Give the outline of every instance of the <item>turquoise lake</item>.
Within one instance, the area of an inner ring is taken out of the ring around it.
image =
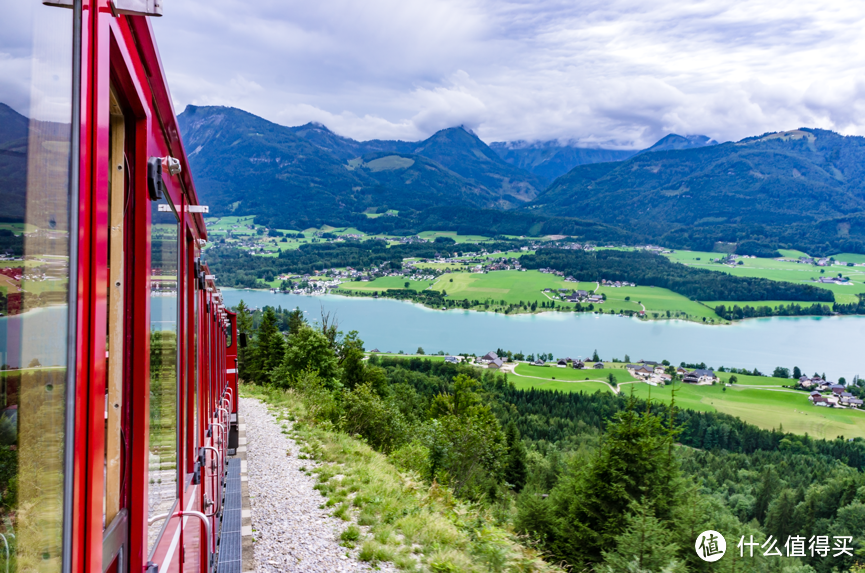
[[[710,326],[682,321],[644,321],[607,315],[560,313],[509,316],[500,314],[458,310],[440,311],[396,300],[346,297],[336,295],[306,296],[223,288],[226,304],[233,306],[243,299],[248,306],[259,308],[266,306],[303,309],[309,321],[318,319],[322,309],[336,316],[342,331],[358,330],[368,350],[414,353],[421,346],[427,354],[439,352],[482,354],[498,348],[525,353],[551,353],[558,357],[588,357],[596,348],[602,359],[629,359],[696,363],[703,362],[712,367],[758,368],[761,372],[770,374],[776,366],[799,366],[805,374],[824,373],[830,378],[865,376],[865,317],[782,317],[746,320],[727,326]]]

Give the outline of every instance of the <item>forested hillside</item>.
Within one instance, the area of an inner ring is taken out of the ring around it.
[[[718,144],[706,137],[670,134],[646,150],[638,152],[578,148],[554,143],[496,143],[492,148],[463,127],[445,129],[420,142],[375,140],[360,142],[337,135],[318,123],[286,128],[235,108],[190,106],[178,117],[199,194],[215,215],[256,215],[259,225],[298,230],[325,225],[353,227],[372,232],[414,233],[425,230],[455,230],[480,234],[560,234],[604,242],[653,242],[676,248],[712,251],[717,242],[750,244],[749,252],[770,253],[779,248],[795,248],[818,256],[844,252],[865,253],[865,138],[806,128]],[[397,211],[396,217],[370,219],[364,213],[372,209]]]
[[[506,161],[536,175],[548,185],[577,166],[591,164],[623,161],[640,153],[668,150],[697,148],[718,143],[703,135],[682,136],[675,134],[669,134],[650,147],[642,151],[585,147],[580,147],[573,144],[564,144],[556,140],[533,142],[522,141],[504,142],[494,142],[489,146]]]
[[[460,128],[445,129],[422,142],[358,142],[340,137],[316,124],[287,129],[235,108],[189,106],[178,118],[200,196],[210,205],[213,214],[258,215],[262,223],[283,228],[300,229],[324,225],[352,225],[370,207],[410,212],[436,206],[513,208],[536,196],[543,186],[534,176],[503,161],[475,136]]]
[[[506,161],[537,176],[547,185],[560,176],[580,165],[603,162],[621,161],[634,155],[636,151],[578,147],[571,145],[563,145],[556,141],[536,142],[517,141],[513,142],[494,142],[490,144],[490,148]]]
[[[630,227],[670,246],[710,250],[715,241],[737,242],[750,239],[772,247],[791,246],[810,252],[825,252],[849,249],[855,252],[865,252],[865,227],[862,215],[865,202],[865,138],[839,135],[828,130],[804,129],[769,134],[740,141],[693,149],[645,152],[623,162],[599,164],[578,167],[559,179],[530,206],[551,216],[574,210],[586,218]]]
[[[710,570],[728,572],[830,573],[849,570],[861,557],[865,520],[864,442],[860,439],[827,441],[756,428],[728,415],[669,408],[620,395],[516,390],[506,376],[493,371],[417,358],[407,359],[372,356],[364,361],[363,342],[357,332],[342,334],[329,315],[309,325],[300,311],[290,312],[282,325],[271,307],[251,317],[243,306],[238,308],[238,327],[252,336],[251,345],[240,352],[240,378],[303,406],[304,422],[362,438],[414,481],[413,486],[469,505],[492,517],[500,528],[518,532],[539,549],[546,560],[571,570],[599,573],[709,571],[693,550],[698,533],[711,528],[727,537],[727,555]],[[802,557],[739,555],[735,545],[742,536],[763,544],[771,534],[780,548],[789,536],[848,536],[850,553],[825,556],[804,552]],[[388,514],[397,501],[382,491],[374,500],[359,496],[356,503],[370,524],[386,523],[389,533],[412,535],[401,515]],[[477,517],[472,553],[489,566],[490,539],[484,540],[482,517]]]

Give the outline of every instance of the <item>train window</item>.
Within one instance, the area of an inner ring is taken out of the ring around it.
[[[179,224],[175,209],[166,193],[163,198],[151,203],[150,335],[150,390],[148,492],[148,518],[170,512],[178,497],[179,452],[178,447],[178,350]],[[148,531],[149,551],[154,547],[165,520],[152,523]]]
[[[196,254],[194,238],[187,232],[186,245],[187,277],[184,288],[186,300],[185,309],[187,319],[185,360],[188,380],[185,391],[187,398],[187,437],[184,441],[187,445],[186,458],[187,462],[186,473],[194,472],[199,442],[198,426],[197,369],[196,359],[197,353],[196,345],[197,339],[196,331],[198,327],[197,312],[198,307],[197,300],[198,293],[196,289],[197,281],[195,273],[195,258]]]
[[[66,449],[67,360],[69,323],[70,237],[69,200],[71,159],[73,11],[44,6],[39,2],[4,2],[0,24],[0,217],[0,379],[4,391],[0,403],[0,534],[3,538],[0,565],[7,571],[39,570],[47,573],[62,570],[63,510],[71,500],[64,494],[64,453]]]

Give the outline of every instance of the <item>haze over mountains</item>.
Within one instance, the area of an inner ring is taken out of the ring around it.
[[[756,243],[762,251],[790,245],[811,251],[845,250],[865,253],[862,215],[865,211],[865,137],[845,137],[828,131],[805,129],[776,133],[720,144],[707,137],[670,134],[645,151],[582,148],[556,142],[486,144],[469,131],[459,127],[445,129],[420,142],[376,140],[360,142],[337,135],[318,123],[286,128],[235,108],[190,106],[178,117],[197,187],[214,214],[258,215],[263,223],[281,228],[301,229],[326,224],[393,232],[412,232],[433,226],[472,232],[522,234],[544,233],[581,234],[627,241],[657,240],[675,247],[711,248],[716,241]],[[400,216],[370,219],[363,212],[398,210]]]

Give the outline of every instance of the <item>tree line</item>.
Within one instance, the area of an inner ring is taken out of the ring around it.
[[[283,250],[276,257],[254,256],[239,248],[221,245],[207,250],[205,254],[210,270],[219,277],[220,284],[231,287],[254,288],[264,288],[268,286],[260,280],[270,281],[282,274],[312,274],[317,271],[333,268],[344,268],[367,269],[373,267],[401,270],[403,258],[416,258],[433,259],[438,255],[449,258],[459,253],[471,253],[516,250],[528,243],[524,241],[498,241],[481,244],[466,243],[458,245],[451,240],[437,241],[429,243],[408,243],[389,246],[385,240],[348,240],[343,242],[311,243],[301,244],[298,249]]]

